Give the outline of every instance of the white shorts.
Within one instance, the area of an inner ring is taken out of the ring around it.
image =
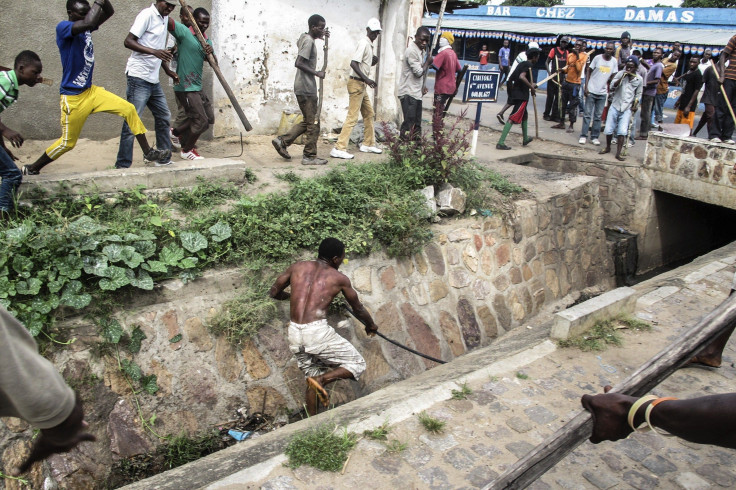
[[[290,322],[288,329],[289,348],[296,358],[299,368],[309,377],[315,377],[337,367],[341,367],[347,369],[357,381],[366,368],[366,364],[364,359],[352,344],[335,332],[325,319],[302,325]]]

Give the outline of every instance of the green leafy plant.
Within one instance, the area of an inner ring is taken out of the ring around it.
[[[294,468],[304,465],[312,466],[323,471],[340,471],[347,459],[349,451],[353,449],[357,441],[357,436],[343,428],[342,433],[336,434],[338,427],[325,424],[310,429],[293,437],[287,446],[285,452],[289,459],[288,466]]]
[[[516,378],[522,380],[527,380],[530,378],[529,375],[526,374],[522,372],[517,372],[516,374]]]
[[[463,383],[460,390],[454,390],[456,389],[451,390],[452,398],[459,400],[463,400],[473,393],[472,389],[466,385],[468,383]]]
[[[222,179],[214,179],[210,180],[202,177],[197,177],[197,184],[193,188],[187,189],[180,189],[170,192],[170,199],[185,210],[192,210],[219,205],[229,200],[235,200],[239,198],[239,192],[235,185]],[[251,172],[250,177],[255,181],[255,175]]]
[[[418,416],[419,420],[422,425],[428,432],[436,434],[443,432],[446,422],[433,417],[429,415],[426,411],[422,411]]]
[[[199,459],[214,452],[221,450],[226,446],[222,443],[222,438],[217,430],[216,430],[196,436],[189,436],[182,434],[170,439],[158,449],[158,452],[163,455],[165,467],[171,469]]]

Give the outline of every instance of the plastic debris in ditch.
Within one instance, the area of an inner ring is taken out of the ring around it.
[[[227,432],[229,436],[230,436],[234,439],[239,442],[247,439],[254,433],[251,431],[246,431],[246,432],[234,430],[233,431],[232,429]]]

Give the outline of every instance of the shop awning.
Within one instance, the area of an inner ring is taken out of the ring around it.
[[[663,25],[659,27],[631,26],[623,26],[619,24],[592,24],[581,22],[533,22],[513,20],[477,20],[444,18],[442,28],[472,31],[496,31],[512,33],[553,35],[566,34],[594,39],[605,39],[618,40],[623,31],[630,31],[633,43],[644,42],[663,42],[672,43],[677,41],[686,44],[724,47],[734,34],[733,30],[701,29],[690,29]],[[435,27],[437,22],[436,18],[424,18],[423,25],[430,27]]]

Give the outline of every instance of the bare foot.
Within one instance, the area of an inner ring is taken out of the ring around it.
[[[697,365],[715,368],[720,368],[722,363],[722,358],[715,358],[703,356],[695,356],[686,363],[685,366],[693,365]]]
[[[315,391],[319,399],[323,406],[327,407],[329,403],[329,395],[321,384],[311,377],[307,377],[306,380],[308,385],[311,389]]]

